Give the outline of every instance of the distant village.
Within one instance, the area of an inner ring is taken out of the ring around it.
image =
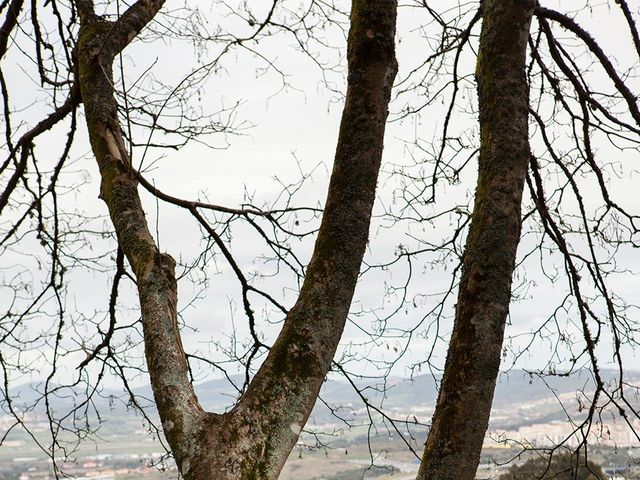
[[[123,439],[107,438],[97,447],[102,453],[78,455],[74,461],[59,461],[58,466],[68,478],[76,480],[131,480],[136,479],[155,480],[178,479],[178,472],[170,460],[163,464],[164,453],[150,449],[160,447],[143,428],[128,432],[132,438],[126,445],[127,452],[107,453],[110,446],[121,444]],[[531,423],[512,430],[493,428],[486,439],[484,447],[486,454],[478,472],[478,479],[493,479],[505,472],[507,467],[498,465],[486,458],[499,455],[501,451],[514,450],[529,447],[548,447],[563,441],[570,447],[575,447],[580,440],[575,425],[565,421],[555,420],[544,423]],[[283,480],[349,478],[344,476],[330,476],[341,470],[356,472],[352,478],[362,478],[361,473],[371,462],[358,447],[358,443],[365,443],[364,437],[354,437],[345,442],[353,453],[347,455],[340,451],[318,454],[292,455],[282,475]],[[13,439],[9,438],[0,448],[0,480],[54,480],[52,460],[41,452],[26,449],[29,439]],[[621,421],[609,424],[593,425],[588,436],[594,452],[600,448],[604,451],[627,451],[627,458],[640,457],[640,443],[630,427]],[[389,445],[387,456],[377,461],[387,469],[372,470],[365,478],[405,480],[414,478],[418,463],[402,452]],[[611,479],[622,480],[636,468],[628,463],[623,464],[609,463],[602,466]],[[492,423],[503,423],[503,416],[514,415],[515,411],[531,411],[533,418],[537,409],[541,408],[539,401],[529,404],[520,404],[509,412],[496,411]],[[32,433],[48,428],[48,424],[30,413],[29,417]],[[416,407],[414,413],[418,421],[428,420],[432,412],[430,407]],[[338,424],[324,423],[314,425],[311,429],[320,432],[338,428]],[[10,417],[0,417],[0,431],[6,429],[11,422]],[[636,431],[640,431],[640,420],[631,424]],[[314,469],[309,470],[309,465],[315,465],[317,476],[309,476]],[[5,455],[10,451],[16,454],[10,458]],[[324,464],[329,474],[322,474]],[[364,413],[354,409],[355,416]],[[381,446],[379,437],[377,447]],[[120,435],[128,433],[123,430]]]

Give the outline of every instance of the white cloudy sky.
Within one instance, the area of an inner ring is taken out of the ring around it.
[[[274,71],[260,72],[265,64],[250,53],[239,49],[226,57],[222,68],[207,80],[193,104],[207,113],[238,102],[237,124],[251,127],[242,130],[242,135],[210,138],[212,144],[227,148],[212,149],[195,143],[176,151],[150,151],[144,163],[155,160],[155,168],[146,176],[165,192],[188,199],[205,196],[214,203],[230,206],[240,205],[249,191],[257,204],[272,202],[280,190],[276,177],[285,182],[298,180],[300,170],[313,173],[297,197],[298,205],[316,206],[323,203],[336,142],[342,103],[340,95],[327,89],[317,65],[296,49],[291,36],[279,35],[254,47],[286,73],[290,86],[282,90],[282,79]],[[406,94],[392,104],[381,177],[367,263],[392,260],[399,244],[416,247],[415,238],[436,242],[450,233],[449,217],[429,224],[407,223],[388,230],[382,205],[390,206],[402,183],[388,174],[399,165],[410,165],[429,156],[410,144],[418,136],[422,145],[439,140],[447,98],[445,94],[420,114],[398,122],[398,114],[406,103],[425,101],[416,94]],[[239,288],[222,257],[208,267],[210,282],[197,301],[182,313],[186,324],[195,330],[184,331],[187,346],[207,353],[211,339],[224,339],[232,330],[232,320],[243,336],[241,309],[237,309]],[[203,50],[188,41],[169,39],[134,43],[127,51],[123,61],[128,85],[146,70],[167,85],[175,85],[198,64],[217,55],[215,44]],[[450,268],[429,264],[435,257],[416,258],[406,308],[387,322],[390,328],[408,328],[418,323],[451,281]],[[159,231],[160,248],[187,262],[199,253],[201,234],[189,216],[143,195],[152,229]],[[556,302],[566,294],[566,281],[553,286],[544,281],[536,259],[530,260],[518,273],[538,283],[527,291],[527,299],[513,304],[508,335],[528,333],[551,313]],[[82,179],[87,182],[62,200],[65,207],[81,209],[92,215],[104,215],[106,210],[98,195],[98,173],[90,154],[83,125],[72,157],[78,159],[65,178],[68,185]],[[581,14],[581,22],[590,28],[606,50],[616,57],[620,66],[638,64],[616,10],[604,2]],[[399,81],[432,52],[433,44],[424,40],[418,27],[426,21],[425,12],[408,2],[401,7],[398,28]],[[70,273],[66,309],[70,314],[105,311],[110,285],[110,275],[80,270]],[[33,102],[38,87],[29,64],[18,52],[5,61],[6,76],[13,92],[12,103],[28,126],[48,108]],[[380,315],[397,305],[397,297],[383,295],[388,285],[402,285],[407,272],[403,264],[386,271],[366,275],[357,289],[353,312],[385,308]],[[267,251],[245,229],[237,228],[229,247],[247,273],[260,267],[260,255]],[[471,163],[458,185],[440,189],[436,208],[444,210],[458,204],[468,205],[474,189],[475,164]],[[615,188],[616,198],[636,214],[640,208],[633,186],[639,179],[632,172],[638,156],[634,152],[620,157],[624,170]],[[428,318],[394,373],[407,376],[409,365],[426,359],[434,339]],[[336,28],[328,30],[325,39],[337,50],[314,50],[319,59],[344,67],[345,39]],[[294,297],[284,289],[296,286],[288,276],[262,279],[260,284],[290,306]],[[549,342],[539,342],[520,360],[518,367],[542,368],[549,357]],[[220,10],[202,8],[212,27],[219,21],[239,35],[251,32],[250,26],[234,16],[218,17]],[[391,338],[366,347],[360,355],[389,359],[405,342]],[[20,265],[33,270],[34,281],[39,281],[33,258],[22,247],[11,256],[3,256],[0,265],[8,271]],[[617,293],[631,303],[637,298],[638,280],[630,275],[613,280]],[[64,125],[37,142],[39,152],[59,152]],[[454,130],[474,136],[476,128],[473,111],[457,113]],[[350,323],[344,334],[342,350],[365,339],[358,327]],[[344,68],[328,73],[329,83],[339,91],[344,91]],[[451,298],[439,329],[444,338],[451,327],[453,302]],[[640,270],[637,252],[622,251],[623,263],[633,270]],[[473,73],[473,51],[468,48],[460,66],[463,75]],[[309,258],[312,242],[291,242],[305,260]],[[443,364],[446,343],[439,342],[434,352],[434,364]],[[181,301],[193,297],[193,285],[184,280],[181,284]],[[266,2],[252,2],[251,9],[256,18],[264,18]],[[123,288],[122,305],[136,306],[130,286]],[[368,330],[375,319],[371,314],[351,318]],[[472,76],[462,92],[473,106]],[[265,336],[273,338],[278,328],[262,321]],[[71,373],[82,353],[65,360]],[[93,247],[104,254],[114,246],[97,242]],[[123,318],[135,319],[136,312],[122,310]],[[35,317],[28,328],[43,328]],[[210,372],[202,369],[197,378],[203,381]],[[605,365],[610,354],[605,345],[602,352]],[[621,155],[601,149],[600,156]],[[558,9],[567,9],[567,2],[557,2]],[[180,6],[167,2],[167,11]],[[139,131],[138,141],[147,138]],[[559,260],[544,258],[550,264]],[[569,326],[566,332],[577,335]]]

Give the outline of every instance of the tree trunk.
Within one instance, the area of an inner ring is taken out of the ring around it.
[[[391,88],[397,69],[394,50],[396,0],[356,0],[352,3],[351,24],[348,41],[348,86],[331,180],[320,231],[298,300],[286,319],[283,329],[264,363],[236,408],[226,415],[209,415],[207,420],[213,427],[204,429],[205,449],[196,452],[197,464],[193,478],[235,479],[239,478],[276,479],[311,412],[334,355],[344,327],[366,246],[381,156]]]
[[[528,36],[535,0],[484,0],[482,4],[483,21],[476,71],[479,100],[481,139],[478,180],[473,215],[465,251],[454,325],[439,396],[417,479],[422,480],[474,480],[489,419],[500,362],[504,330],[510,302],[512,278],[521,225],[521,200],[530,154],[528,132],[528,87],[525,75],[525,61]]]
[[[314,251],[298,300],[286,318],[282,331],[245,394],[232,411],[220,415],[203,411],[188,379],[188,370],[176,318],[177,293],[173,259],[158,249],[149,231],[137,191],[137,181],[121,135],[113,89],[112,64],[114,58],[154,16],[164,1],[139,0],[117,21],[109,22],[94,14],[92,0],[76,0],[81,22],[78,49],[79,78],[91,142],[101,174],[101,196],[106,203],[120,244],[137,278],[148,368],[155,398],[166,436],[180,471],[187,480],[276,479],[308,418],[337,348],[346,320],[366,246],[381,156],[391,88],[397,69],[394,45],[397,0],[353,0],[348,45],[348,86],[335,159],[325,210]]]

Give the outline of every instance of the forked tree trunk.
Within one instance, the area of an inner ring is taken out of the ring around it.
[[[137,190],[137,182],[121,134],[113,88],[112,64],[115,57],[153,17],[165,1],[139,0],[115,22],[109,22],[94,14],[92,0],[75,0],[81,19],[78,49],[79,79],[91,142],[101,175],[101,196],[106,203],[120,244],[136,276],[141,306],[147,363],[155,398],[166,436],[180,470],[186,480],[276,479],[308,418],[333,357],[344,327],[366,245],[380,162],[391,88],[397,69],[394,47],[397,0],[353,0],[348,45],[348,86],[335,159],[325,210],[312,258],[298,300],[287,317],[282,330],[263,365],[234,409],[222,415],[203,411],[188,379],[188,370],[176,320],[177,292],[173,258],[158,249],[148,228]]]
[[[417,480],[474,480],[489,419],[495,386],[500,364],[504,330],[510,302],[512,277],[521,227],[521,199],[530,156],[528,132],[528,87],[525,75],[525,63],[528,34],[535,5],[535,0],[482,0],[483,21],[476,70],[479,100],[481,139],[478,179],[472,220],[465,250],[454,325],[439,395]]]

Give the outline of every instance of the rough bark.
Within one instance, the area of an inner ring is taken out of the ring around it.
[[[99,167],[101,179],[100,196],[106,203],[120,245],[127,258],[136,277],[143,324],[146,357],[155,399],[161,415],[165,433],[176,458],[183,458],[192,451],[196,432],[204,413],[198,402],[187,376],[188,369],[177,325],[177,289],[174,271],[175,262],[170,256],[159,251],[149,230],[137,190],[137,183],[123,139],[117,115],[117,104],[114,96],[112,66],[114,58],[155,14],[164,2],[137,2],[122,17],[136,17],[139,21],[128,31],[95,15],[91,0],[78,0],[77,5],[81,20],[78,44],[78,77],[92,149]]]
[[[476,73],[478,87],[481,136],[478,177],[473,215],[465,251],[454,325],[439,396],[417,479],[422,480],[474,480],[488,423],[501,356],[504,330],[510,302],[512,277],[521,226],[521,200],[530,154],[528,132],[528,87],[525,75],[527,39],[535,4],[535,0],[484,0],[482,6],[483,21]]]
[[[101,174],[100,196],[106,203],[120,244],[137,278],[148,367],[155,398],[166,436],[180,470],[187,480],[276,479],[311,411],[342,334],[366,245],[380,162],[391,88],[397,69],[394,47],[397,0],[353,0],[348,45],[349,78],[336,155],[324,214],[313,254],[298,300],[286,318],[282,331],[261,368],[234,409],[221,415],[202,411],[188,378],[187,365],[176,320],[177,293],[173,258],[159,251],[149,231],[137,190],[137,181],[121,135],[113,89],[112,64],[115,57],[155,15],[164,1],[138,0],[117,22],[109,22],[95,15],[92,0],[76,0],[81,22],[78,49],[79,82],[92,146]]]
[[[226,415],[209,415],[207,421],[213,427],[204,429],[204,449],[196,452],[197,464],[193,478],[235,479],[240,478],[276,479],[309,416],[332,360],[344,327],[366,245],[383,145],[383,140],[391,88],[397,69],[394,48],[396,0],[356,0],[352,2],[351,25],[348,41],[348,86],[331,180],[322,222],[314,250],[298,300],[286,318],[283,329],[264,363],[236,408]]]

